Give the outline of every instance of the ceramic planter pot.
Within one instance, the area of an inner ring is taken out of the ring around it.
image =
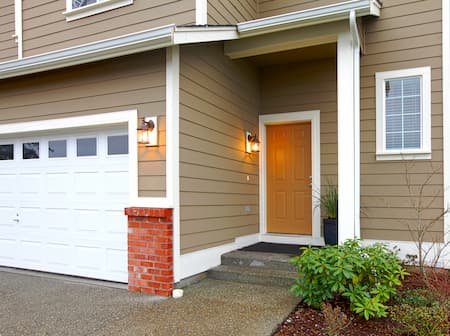
[[[324,236],[325,244],[328,245],[337,245],[338,241],[338,224],[337,219],[323,219],[324,229]]]

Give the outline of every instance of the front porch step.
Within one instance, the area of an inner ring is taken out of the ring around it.
[[[259,269],[263,268],[277,270],[283,270],[288,271],[295,272],[294,266],[288,262],[291,256],[287,254],[277,253],[258,252],[242,251],[236,250],[222,255],[221,260],[222,265],[227,265],[234,266],[255,268]]]
[[[268,268],[246,267],[231,265],[221,265],[208,271],[208,276],[213,279],[245,283],[276,286],[289,288],[289,286],[293,284],[295,279],[297,276],[296,272],[285,270],[272,269]]]

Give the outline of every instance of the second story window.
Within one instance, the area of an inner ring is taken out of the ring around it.
[[[66,0],[67,9],[64,13],[67,21],[71,21],[98,14],[119,8],[125,6],[132,5],[134,0]]]
[[[74,9],[89,5],[98,2],[97,0],[72,0],[72,8]]]

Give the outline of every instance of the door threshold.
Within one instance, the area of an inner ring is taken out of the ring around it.
[[[273,243],[286,244],[307,245],[320,246],[324,246],[325,244],[323,237],[317,237],[317,238],[307,235],[284,234],[268,233],[260,234],[259,241],[264,242]]]

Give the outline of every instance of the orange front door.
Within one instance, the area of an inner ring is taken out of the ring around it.
[[[311,180],[311,122],[302,123],[279,125],[267,125],[267,132],[267,232],[274,233],[299,234],[312,235],[312,190],[310,186]]]

